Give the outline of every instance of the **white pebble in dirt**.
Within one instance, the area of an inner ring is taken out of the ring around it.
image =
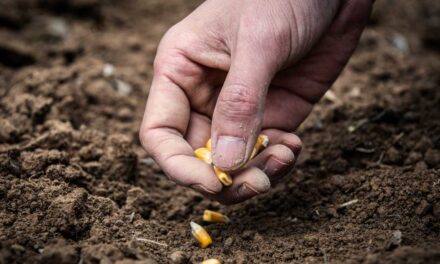
[[[116,91],[121,95],[129,95],[131,93],[132,89],[131,85],[125,82],[120,80],[116,80]]]
[[[115,72],[115,68],[112,64],[108,63],[107,63],[103,66],[102,75],[105,77],[109,77],[113,76],[114,72]]]

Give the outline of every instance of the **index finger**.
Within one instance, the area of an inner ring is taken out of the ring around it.
[[[184,138],[188,125],[190,117],[190,104],[188,99],[183,90],[174,82],[162,70],[156,70],[150,91],[140,131],[140,140],[143,146],[152,157],[161,167],[168,177],[181,185],[191,187],[201,192],[214,194],[221,191],[222,186],[209,165],[194,156],[192,147]],[[162,67],[174,67],[165,63]]]

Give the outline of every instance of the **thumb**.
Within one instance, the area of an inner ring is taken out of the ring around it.
[[[238,168],[244,164],[249,157],[255,143],[258,134],[261,128],[266,94],[275,72],[275,66],[262,56],[254,56],[256,53],[250,49],[245,49],[246,52],[238,53],[232,60],[230,69],[222,89],[217,100],[212,119],[212,133],[213,161],[216,166],[224,170],[232,170]]]

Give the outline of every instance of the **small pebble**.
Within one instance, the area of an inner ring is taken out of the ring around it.
[[[402,232],[399,230],[395,230],[397,231],[394,231],[391,237],[386,241],[384,246],[385,250],[390,250],[394,249],[400,245],[402,241]]]
[[[103,66],[102,75],[105,77],[109,77],[113,76],[114,72],[115,72],[115,68],[112,64],[108,63],[107,63]]]
[[[230,237],[226,239],[224,243],[225,248],[226,247],[230,247],[232,246],[234,242],[234,238],[232,237]]]
[[[151,167],[155,165],[157,163],[151,158],[143,158],[145,159],[141,159],[140,162],[145,165],[149,167]]]
[[[11,249],[18,251],[22,251],[21,252],[25,251],[25,248],[22,246],[18,244],[13,244],[11,247]]]
[[[391,41],[392,45],[402,52],[403,54],[407,54],[409,53],[410,49],[408,42],[404,35],[396,32],[391,36]]]
[[[48,34],[52,37],[57,39],[62,40],[66,38],[68,34],[68,26],[64,19],[57,18],[49,21],[47,28]]]
[[[129,95],[131,93],[132,89],[131,85],[125,82],[120,80],[116,80],[116,91],[121,95]]]
[[[184,264],[189,262],[189,258],[191,258],[185,252],[181,251],[175,251],[170,255],[170,259],[172,263],[179,264]]]

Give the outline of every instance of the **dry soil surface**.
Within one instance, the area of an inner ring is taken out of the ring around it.
[[[1,0],[0,5],[0,263],[106,263],[130,264],[199,262],[209,257],[219,258],[225,263],[440,263],[440,5],[434,1],[376,1],[374,14],[355,54],[330,93],[319,103],[306,123],[297,131],[305,146],[296,170],[266,195],[236,206],[224,207],[170,181],[140,147],[137,132],[152,75],[152,63],[157,44],[166,29],[197,6],[198,1],[92,0]],[[205,224],[215,241],[209,249],[200,249],[190,235],[189,220],[201,222],[201,214],[206,207],[223,212],[233,220],[230,224]]]

